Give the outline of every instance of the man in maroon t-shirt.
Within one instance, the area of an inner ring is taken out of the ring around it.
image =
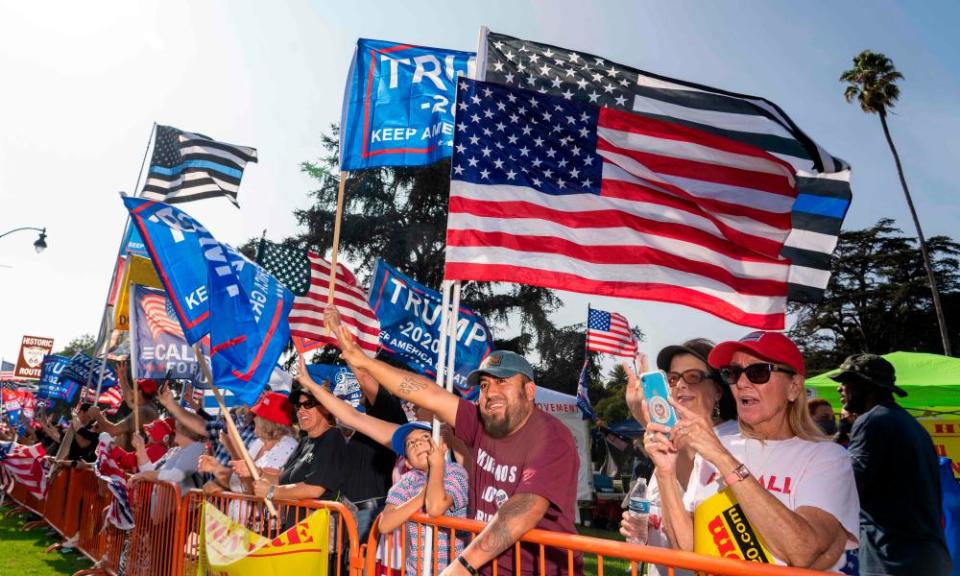
[[[488,522],[487,526],[439,576],[490,574],[496,561],[499,575],[539,574],[539,545],[521,545],[521,569],[515,567],[514,544],[531,528],[575,533],[574,520],[578,458],[573,437],[560,421],[536,408],[534,401],[535,387],[532,368],[523,357],[509,351],[495,351],[469,376],[470,384],[480,384],[479,402],[474,405],[439,387],[431,380],[368,357],[356,344],[350,333],[339,325],[338,318],[328,312],[325,319],[339,337],[343,357],[354,371],[364,370],[395,395],[434,412],[440,420],[455,426],[455,435],[472,448],[472,458],[467,467],[470,472],[470,510],[476,519]],[[566,552],[547,548],[544,574],[566,574],[568,564]],[[574,556],[574,574],[582,572],[581,557]]]

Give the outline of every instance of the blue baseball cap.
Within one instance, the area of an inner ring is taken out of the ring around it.
[[[487,374],[499,378],[508,378],[517,374],[523,374],[532,381],[534,378],[533,369],[529,362],[522,356],[512,351],[498,350],[486,357],[478,368],[470,373],[467,380],[469,386],[477,386],[483,374]]]
[[[398,456],[405,456],[405,447],[406,437],[414,430],[421,430],[432,431],[432,425],[426,422],[414,421],[401,425],[394,433],[391,440],[391,447]]]

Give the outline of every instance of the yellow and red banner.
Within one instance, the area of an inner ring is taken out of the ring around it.
[[[118,295],[115,306],[114,329],[122,331],[126,331],[130,329],[129,317],[130,289],[131,284],[135,284],[153,288],[163,289],[163,286],[150,259],[130,254],[127,259],[122,278],[118,288]]]
[[[315,576],[328,576],[330,512],[324,509],[317,510],[272,540],[249,530],[209,504],[204,504],[203,518],[204,530],[200,537],[204,558],[203,566],[208,576],[290,576],[296,574]]]
[[[715,557],[732,558],[761,563],[773,563],[773,557],[763,543],[758,534],[749,523],[741,508],[728,489],[724,489],[702,502],[694,511],[694,552]]]
[[[954,477],[960,479],[960,418],[953,417],[949,419],[943,418],[918,418],[918,420],[927,431],[931,437],[938,457],[948,457],[952,460],[952,464]]]

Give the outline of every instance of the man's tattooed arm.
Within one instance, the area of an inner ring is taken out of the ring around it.
[[[545,497],[529,493],[520,493],[512,496],[502,505],[492,520],[462,554],[475,567],[479,567],[494,559],[508,549],[539,522],[547,511],[550,504]]]
[[[399,390],[398,388],[399,395],[406,398],[411,394],[425,389],[429,383],[423,379],[411,374],[403,377],[399,384]]]

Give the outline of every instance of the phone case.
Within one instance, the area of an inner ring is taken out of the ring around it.
[[[669,393],[665,372],[657,370],[641,374],[641,379],[649,413],[650,421],[671,428],[675,425],[677,419],[673,406],[668,403]]]

